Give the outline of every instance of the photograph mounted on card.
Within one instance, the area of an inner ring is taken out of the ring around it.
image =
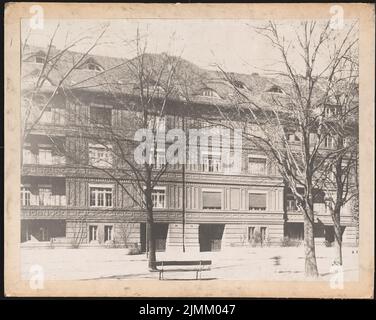
[[[5,19],[5,200],[5,287],[7,296],[216,297],[281,297],[372,298],[374,265],[373,169],[374,117],[374,7],[363,4],[92,4],[13,3],[6,6]]]

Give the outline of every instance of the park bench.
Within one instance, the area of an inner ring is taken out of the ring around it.
[[[201,279],[201,271],[209,271],[211,266],[212,262],[211,260],[189,260],[184,261],[180,260],[181,261],[159,261],[155,262],[155,266],[159,272],[159,280],[164,279],[164,272],[183,272],[196,271],[196,280]]]

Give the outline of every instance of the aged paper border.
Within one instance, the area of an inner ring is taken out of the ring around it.
[[[272,297],[373,298],[374,265],[374,104],[375,66],[374,39],[375,29],[374,8],[373,4],[335,4],[343,7],[346,18],[356,18],[360,20],[360,118],[360,213],[359,282],[345,282],[344,289],[331,289],[328,282],[224,281],[201,282],[197,281],[163,281],[163,285],[157,280],[131,280],[45,281],[44,289],[34,290],[30,288],[29,282],[20,278],[20,198],[19,187],[20,173],[20,18],[30,18],[30,7],[34,4],[42,5],[45,19],[91,19],[134,18],[215,19],[309,19],[330,18],[330,8],[333,4],[143,4],[36,3],[7,3],[5,11],[5,201],[4,215],[5,237],[4,247],[5,259],[5,292],[7,296],[34,296],[47,297],[60,296],[145,297]]]

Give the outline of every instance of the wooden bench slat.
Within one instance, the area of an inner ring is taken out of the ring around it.
[[[173,261],[167,260],[165,261],[157,261],[152,264],[156,267],[162,267],[158,269],[159,273],[159,280],[164,279],[163,274],[166,272],[196,272],[196,280],[201,279],[201,271],[209,271],[211,266],[212,262],[211,260],[185,260]],[[185,268],[175,268],[179,266],[187,267]],[[189,266],[193,266],[190,269]],[[168,268],[172,266],[174,268]]]
[[[181,268],[177,269],[164,269],[163,272],[186,272],[193,271],[191,272],[202,271],[208,271],[211,269],[186,269]]]
[[[183,261],[179,260],[181,261],[158,261],[153,264],[156,266],[186,266],[190,265],[194,266],[207,265],[211,265],[213,261],[209,260],[197,260],[193,261],[191,260]]]

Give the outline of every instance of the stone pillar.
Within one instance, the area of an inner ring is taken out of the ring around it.
[[[283,240],[284,234],[284,225],[282,224],[272,224],[268,226],[266,226],[267,228],[267,236],[269,243],[269,245],[280,245],[282,240]]]
[[[199,224],[186,224],[185,227],[185,244],[186,252],[190,252],[195,253],[200,252],[199,237]]]
[[[356,227],[354,226],[346,226],[346,227],[342,236],[342,239],[343,245],[348,246],[356,246]]]
[[[182,224],[176,224],[170,223],[166,243],[166,251],[170,253],[183,253],[183,228]],[[185,224],[185,246],[186,252],[199,252],[198,224]]]
[[[224,230],[222,238],[221,249],[222,250],[227,250],[234,247],[239,247],[247,244],[247,231],[246,227],[242,224],[226,224]]]

